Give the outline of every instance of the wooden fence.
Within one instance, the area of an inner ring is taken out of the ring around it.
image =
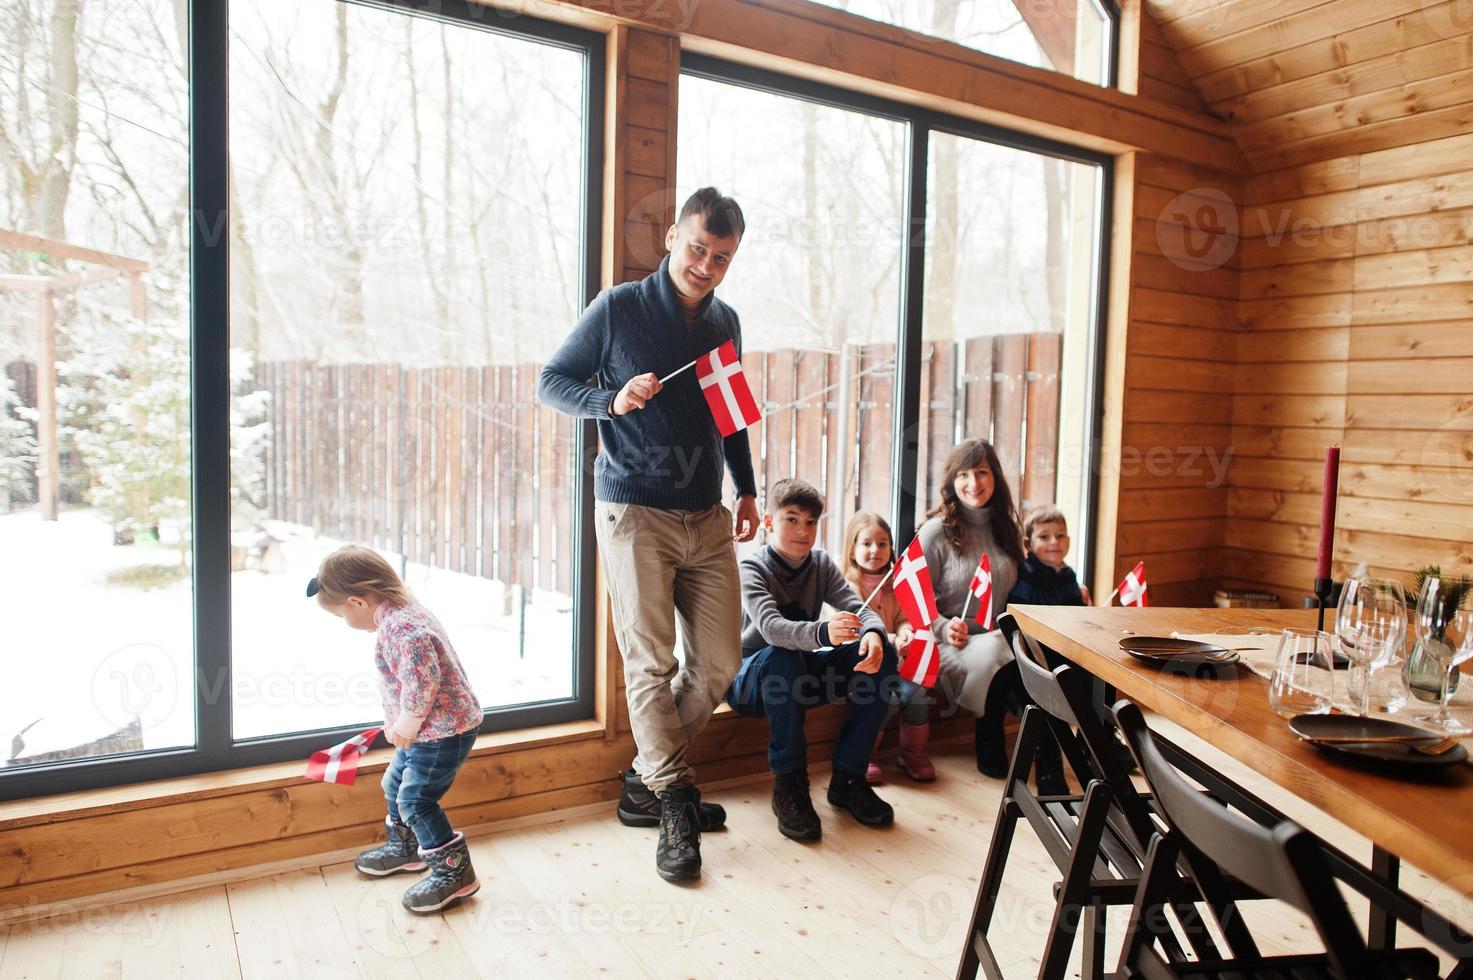
[[[572,513],[576,475],[574,421],[536,403],[537,365],[413,368],[379,364],[321,365],[305,362],[262,362],[257,368],[257,386],[270,392],[269,435],[265,441],[267,510],[272,517],[312,527],[321,534],[401,553],[412,562],[546,590],[569,593],[573,568]],[[782,477],[798,474],[820,486],[830,503],[821,540],[837,549],[843,524],[857,509],[889,511],[893,440],[894,344],[870,344],[830,353],[790,349],[746,354],[743,367],[765,416],[751,433],[759,492]],[[991,437],[1020,507],[1053,499],[1058,440],[1059,334],[1018,334],[923,344],[918,496],[934,502],[943,456],[959,437]]]

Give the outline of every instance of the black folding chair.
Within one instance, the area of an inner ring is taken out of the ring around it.
[[[1056,904],[1037,975],[1045,980],[1064,977],[1077,933],[1083,928],[1082,977],[1087,980],[1103,976],[1106,906],[1127,906],[1133,901],[1150,840],[1159,830],[1151,818],[1151,800],[1136,790],[1116,751],[1115,739],[1093,704],[1092,676],[1045,651],[1019,630],[1011,614],[1001,615],[998,625],[1012,645],[1024,688],[1034,703],[1025,710],[993,832],[958,977],[974,978],[979,970],[993,980],[1003,976],[987,937],[1018,820],[1026,820],[1057,866],[1062,878],[1056,886]],[[1040,739],[1056,740],[1066,765],[1085,792],[1066,796],[1037,797],[1028,789],[1028,769]],[[1201,945],[1192,947],[1201,956],[1217,952],[1203,932],[1183,929]],[[1185,900],[1175,908],[1175,914],[1190,920],[1196,913]],[[1190,895],[1184,883],[1178,894]],[[1178,947],[1175,956],[1186,958]]]
[[[1339,892],[1330,851],[1312,834],[1286,818],[1269,827],[1234,812],[1190,783],[1164,754],[1147,727],[1139,707],[1121,700],[1113,711],[1152,790],[1156,812],[1166,827],[1151,842],[1133,905],[1117,976],[1153,980],[1184,977],[1188,980],[1270,978],[1357,980],[1376,978],[1430,978],[1438,976],[1438,960],[1428,949],[1369,950]],[[1310,918],[1326,950],[1320,954],[1263,956],[1249,932],[1227,881],[1232,875],[1265,896],[1286,902]],[[1200,902],[1210,911],[1228,947],[1225,953],[1186,963],[1162,940],[1167,934],[1160,915],[1164,904],[1174,901],[1183,859]]]

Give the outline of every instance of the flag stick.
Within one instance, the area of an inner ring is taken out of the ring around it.
[[[894,572],[896,563],[892,563],[890,568],[869,596],[864,602],[865,607],[869,607],[871,603],[893,574]]]
[[[969,587],[959,618],[959,619],[965,620],[970,607],[970,602],[974,594]]]
[[[1120,586],[1117,585],[1110,595],[1108,596],[1104,605],[1108,607],[1120,592]]]
[[[695,365],[701,359],[698,358],[691,361],[682,367],[658,380],[662,385],[674,377],[682,373]]]

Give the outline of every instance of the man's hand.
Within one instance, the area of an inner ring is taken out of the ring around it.
[[[914,639],[915,632],[911,624],[906,623],[901,625],[895,634],[893,641],[897,649],[903,648],[909,645]]]
[[[945,628],[946,641],[955,647],[964,647],[968,641],[970,634],[966,622],[960,616],[949,620]]]
[[[392,726],[386,726],[385,731],[385,737],[395,748],[402,749],[407,749],[414,744],[414,738],[410,737],[406,738],[397,734]]]
[[[855,666],[856,671],[866,674],[873,674],[877,672],[883,662],[884,648],[880,635],[874,632],[864,634],[860,642],[860,651],[862,658]]]
[[[838,612],[828,623],[828,637],[831,645],[837,647],[854,641],[859,637],[861,626],[859,618],[856,614],[848,612]]]
[[[647,402],[661,391],[663,386],[655,374],[647,373],[630,378],[615,397],[610,407],[611,414],[615,416],[624,415],[630,411],[644,408]]]
[[[734,516],[734,540],[738,542],[745,542],[750,541],[755,537],[759,524],[759,518],[755,496],[745,495],[738,498],[736,512]]]

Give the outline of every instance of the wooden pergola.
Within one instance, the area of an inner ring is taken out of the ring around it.
[[[16,251],[44,253],[54,259],[78,261],[93,267],[76,273],[57,275],[0,274],[0,289],[21,292],[37,292],[38,339],[36,344],[37,456],[37,489],[43,520],[56,521],[60,495],[60,465],[57,429],[56,328],[54,297],[57,292],[122,277],[128,278],[130,311],[137,320],[147,319],[147,297],[142,275],[150,266],[146,261],[28,233],[0,229],[0,247]]]

